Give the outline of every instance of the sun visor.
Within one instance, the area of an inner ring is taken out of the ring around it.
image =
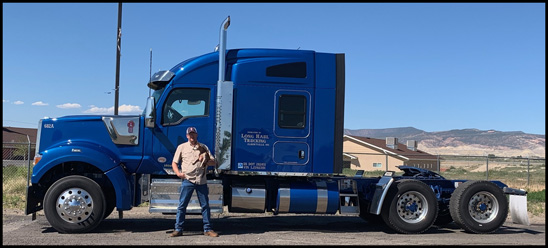
[[[147,85],[150,89],[155,90],[157,90],[165,87],[165,86],[175,75],[173,72],[169,71],[159,71],[152,75],[151,79]]]

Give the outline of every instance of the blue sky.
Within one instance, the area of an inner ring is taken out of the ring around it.
[[[230,15],[227,48],[274,48],[312,50],[322,52],[345,53],[346,63],[345,129],[369,129],[413,127],[429,132],[474,128],[482,130],[517,131],[545,135],[545,3],[123,3],[119,103],[119,115],[141,114],[150,91],[146,85],[150,75],[150,49],[153,51],[152,72],[169,69],[185,59],[213,51],[219,40],[219,29],[223,20]],[[3,126],[36,128],[40,118],[87,114],[113,114],[116,73],[116,39],[118,12],[118,3],[3,3]]]

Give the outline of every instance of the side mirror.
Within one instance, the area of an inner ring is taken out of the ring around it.
[[[147,102],[145,110],[145,127],[150,128],[154,128],[155,124],[154,126],[155,116],[154,97],[151,96],[147,98]]]

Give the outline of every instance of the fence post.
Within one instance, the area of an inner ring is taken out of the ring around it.
[[[489,176],[488,168],[489,160],[489,156],[487,156],[486,159],[486,180],[488,180],[488,174]]]
[[[530,159],[528,155],[527,159],[527,163],[528,161],[527,166],[527,187],[529,186],[530,178]]]
[[[31,164],[30,159],[31,147],[31,143],[30,139],[28,135],[26,135],[28,140],[28,145],[27,158],[28,162],[27,169],[27,182],[26,187],[30,186],[29,185],[30,177],[30,168]],[[28,200],[28,195],[27,198]],[[26,191],[28,190],[24,190]],[[25,192],[27,193],[29,192]]]
[[[438,174],[441,174],[441,169],[440,160],[440,156],[441,155],[437,154],[437,166]]]

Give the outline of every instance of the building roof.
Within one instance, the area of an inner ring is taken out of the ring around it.
[[[399,143],[398,142],[397,149],[389,148],[386,143],[386,140],[382,139],[378,139],[367,137],[344,135],[344,137],[355,142],[372,148],[377,150],[384,151],[395,156],[402,156],[409,159],[417,159],[426,160],[437,159],[437,156],[427,153],[418,149],[414,151],[407,148],[407,145]]]
[[[3,127],[3,143],[27,143],[29,138],[31,143],[36,143],[37,132],[37,128],[29,128],[7,127]],[[27,136],[28,134],[28,138],[27,140]]]

